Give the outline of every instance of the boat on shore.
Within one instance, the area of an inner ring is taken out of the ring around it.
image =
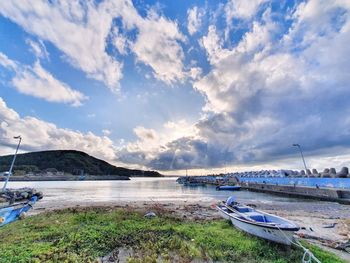
[[[42,193],[37,191],[33,188],[8,189],[7,185],[12,174],[12,172],[15,162],[18,150],[20,146],[22,140],[21,136],[17,136],[13,139],[19,139],[16,149],[9,171],[4,173],[5,177],[4,180],[4,184],[0,192],[0,227],[15,221],[24,217],[26,212],[32,208],[35,203],[43,197]]]
[[[286,245],[291,245],[294,239],[293,234],[300,229],[297,225],[290,221],[281,217],[257,210],[251,207],[240,204],[236,202],[233,197],[229,197],[227,201],[217,205],[217,208],[223,218],[230,220],[235,227],[250,234],[251,234],[270,241]]]
[[[241,186],[235,185],[220,185],[222,186],[218,186],[217,185],[216,190],[220,191],[222,190],[233,191],[237,191],[241,189]]]
[[[28,212],[38,200],[42,199],[43,195],[41,192],[37,192],[35,189],[29,188],[23,188],[21,189],[8,189],[0,192],[0,227],[20,219],[24,218],[26,212]]]

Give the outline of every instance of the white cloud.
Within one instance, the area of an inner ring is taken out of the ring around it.
[[[112,132],[111,131],[107,129],[103,129],[102,132],[104,136],[109,136]]]
[[[230,23],[231,20],[235,18],[238,19],[250,19],[256,14],[259,9],[259,6],[265,2],[269,1],[267,0],[248,0],[250,1],[242,0],[231,0],[226,4],[225,9],[225,11],[227,23]]]
[[[31,50],[33,53],[37,58],[41,58],[48,59],[49,57],[49,55],[44,44],[42,40],[36,41],[30,39],[26,39],[26,43],[30,46]]]
[[[25,151],[51,150],[58,149],[71,149],[80,150],[102,159],[111,161],[115,159],[115,149],[111,140],[105,136],[100,137],[90,132],[84,133],[67,129],[63,129],[50,122],[46,122],[36,118],[28,116],[24,117],[20,117],[18,113],[12,109],[8,107],[2,98],[0,98],[0,143],[6,147],[13,146],[13,136],[21,135],[23,139],[21,149]],[[12,152],[2,152],[3,148],[0,154],[11,154]]]
[[[184,55],[180,43],[186,40],[179,30],[177,23],[163,16],[157,14],[154,9],[149,10],[146,17],[142,17],[137,11],[131,1],[117,1],[107,0],[97,4],[91,1],[83,2],[77,0],[71,1],[56,1],[52,2],[38,1],[34,4],[28,0],[24,1],[0,1],[0,13],[20,25],[28,32],[35,35],[44,40],[51,42],[64,53],[65,57],[72,65],[86,73],[90,77],[102,81],[114,92],[119,92],[119,82],[122,77],[122,63],[106,52],[108,41],[110,37],[113,44],[121,55],[126,55],[129,48],[135,54],[137,60],[151,67],[156,78],[170,84],[177,81],[182,81],[186,76],[183,65]],[[132,41],[126,36],[120,33],[113,23],[114,18],[121,18],[123,27],[127,30],[137,29],[136,40]]]
[[[102,81],[114,92],[119,91],[119,81],[122,76],[121,68],[122,64],[114,59],[106,53],[106,42],[111,26],[113,17],[117,15],[122,2],[104,2],[97,5],[90,1],[83,3],[79,1],[56,1],[52,2],[44,1],[36,1],[35,4],[29,0],[23,1],[0,1],[0,13],[22,26],[28,32],[36,35],[42,39],[51,42],[64,53],[67,59],[71,64],[87,73],[89,77]]]
[[[185,76],[183,65],[184,55],[183,51],[179,43],[185,41],[185,37],[181,33],[178,28],[177,23],[170,20],[162,16],[157,15],[152,9],[146,18],[133,21],[139,30],[139,33],[136,40],[131,47],[132,51],[136,54],[137,60],[142,62],[149,66],[153,69],[154,75],[156,78],[170,84],[174,82],[184,80]]]
[[[125,55],[127,54],[128,42],[127,38],[120,33],[118,28],[114,30],[113,43],[115,47],[116,47],[118,51],[121,55]]]
[[[187,25],[188,32],[192,35],[197,32],[200,28],[202,23],[202,18],[204,14],[205,13],[196,6],[194,6],[194,7],[188,10],[187,13],[188,16],[187,21],[188,24]]]
[[[158,155],[159,153],[164,152],[168,150],[173,150],[168,144],[176,140],[185,136],[189,136],[195,138],[198,132],[195,126],[187,121],[182,119],[175,122],[170,121],[165,123],[162,128],[157,130],[147,128],[139,126],[134,129],[134,132],[137,137],[136,141],[127,143],[119,152],[119,157],[121,161],[128,162],[133,161],[145,165]]]
[[[24,94],[33,96],[39,98],[44,99],[50,102],[62,103],[66,103],[74,106],[78,106],[82,105],[82,102],[88,98],[80,92],[71,88],[65,83],[58,80],[48,72],[41,66],[40,62],[36,62],[33,67],[23,65],[15,61],[11,60],[4,54],[0,52],[0,65],[15,73],[14,77],[12,78],[11,83],[18,91]]]

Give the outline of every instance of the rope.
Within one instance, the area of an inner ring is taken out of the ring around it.
[[[278,226],[277,224],[276,226],[282,233],[290,243],[298,247],[299,247],[304,250],[304,253],[302,259],[302,263],[312,263],[313,260],[317,262],[318,263],[322,263],[319,259],[318,260],[310,250],[306,248],[298,241],[295,242],[288,237]]]

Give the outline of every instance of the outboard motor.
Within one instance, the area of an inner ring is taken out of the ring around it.
[[[236,204],[237,204],[236,200],[234,196],[230,196],[226,201],[226,205],[228,206],[232,206]]]

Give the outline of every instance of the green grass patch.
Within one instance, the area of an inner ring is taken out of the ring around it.
[[[144,218],[142,214],[128,210],[110,210],[93,208],[86,210],[78,210],[70,209],[37,215],[0,228],[0,262],[95,262],[98,257],[106,255],[117,247],[132,248],[135,252],[128,262],[155,262],[160,259],[164,262],[172,262],[175,258],[183,262],[189,262],[195,259],[204,261],[209,260],[225,262],[256,262],[263,263],[274,262],[279,263],[300,262],[303,252],[299,249],[293,248],[289,250],[282,246],[264,241],[234,229],[228,221],[220,220],[215,220],[207,222],[199,222],[185,221],[165,216],[149,219]],[[324,263],[331,263],[344,262],[331,253],[322,250],[317,247],[307,244],[314,254]]]

